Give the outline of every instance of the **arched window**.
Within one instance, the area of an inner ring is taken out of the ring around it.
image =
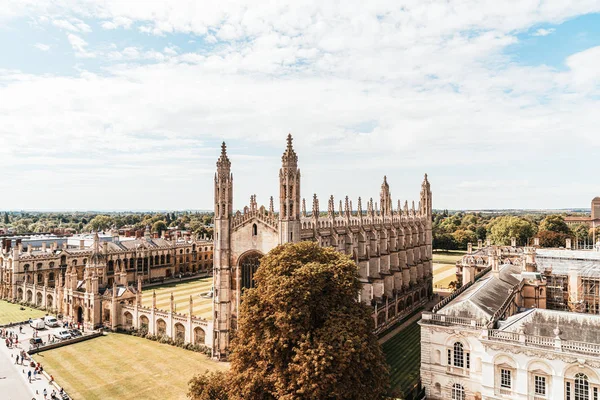
[[[454,351],[453,358],[453,362],[454,366],[460,367],[464,367],[464,354],[463,347],[462,343],[458,342],[456,342],[453,347]]]
[[[465,400],[465,391],[462,385],[458,384],[453,384],[452,389],[452,400]]]
[[[253,224],[252,229],[252,236],[257,236],[257,224]]]
[[[589,400],[589,383],[588,378],[584,373],[579,373],[575,375],[574,392],[574,400]]]
[[[447,362],[448,366],[454,366],[454,367],[470,369],[470,353],[464,351],[464,347],[462,343],[458,342],[455,342],[452,348],[447,350]]]

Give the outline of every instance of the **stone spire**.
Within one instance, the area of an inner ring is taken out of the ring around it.
[[[383,182],[381,186],[380,198],[381,212],[382,215],[392,215],[392,205],[391,194],[389,189],[389,185],[387,182],[387,178],[385,175]]]
[[[360,217],[362,217],[362,204],[361,197],[359,197],[358,200],[358,207],[357,205],[358,215]]]
[[[339,216],[342,217],[343,213],[343,208],[342,201],[340,198],[339,205]]]
[[[333,218],[335,212],[334,207],[334,199],[333,195],[331,195],[328,204],[328,218]]]
[[[371,197],[370,199],[367,206],[367,214],[369,217],[373,217],[374,215],[373,200]]]
[[[270,197],[269,210],[269,215],[271,215],[271,217],[274,213],[274,209],[273,196]]]
[[[404,213],[407,217],[408,215],[408,202],[406,199],[404,206]]]
[[[302,216],[305,217],[306,217],[306,203],[304,197],[302,200]]]
[[[298,158],[296,153],[293,148],[293,143],[292,145],[293,139],[291,133],[287,135],[287,146],[285,151],[282,157],[282,162],[285,166],[297,168],[297,164]]]
[[[345,203],[344,212],[346,217],[350,217],[350,213],[349,198],[347,195],[345,198]]]
[[[432,195],[430,187],[430,184],[428,180],[428,174],[424,174],[424,179],[422,183],[422,187],[420,195],[420,202],[419,211],[422,216],[432,216]]]
[[[217,169],[220,171],[226,171],[228,175],[230,170],[231,164],[227,154],[226,144],[227,143],[223,142],[221,148],[221,154],[217,162]]]
[[[318,218],[319,216],[320,211],[319,210],[319,202],[316,193],[313,196],[313,201],[312,212],[313,218]]]

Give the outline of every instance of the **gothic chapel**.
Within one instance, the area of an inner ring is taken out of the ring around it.
[[[403,208],[399,200],[394,210],[389,186],[385,176],[381,188],[379,207],[370,198],[364,211],[360,196],[355,210],[347,196],[336,211],[333,195],[328,200],[327,213],[320,213],[318,196],[313,196],[312,211],[307,213],[305,200],[300,197],[301,174],[298,165],[298,157],[292,146],[292,136],[288,135],[279,176],[280,184],[279,213],[274,212],[272,196],[268,208],[258,206],[255,195],[250,196],[250,204],[233,213],[233,177],[224,142],[215,175],[214,298],[214,324],[213,347],[215,358],[226,357],[230,343],[230,332],[236,329],[242,289],[253,286],[253,275],[258,268],[261,257],[279,244],[309,240],[318,242],[322,246],[330,246],[352,257],[356,261],[363,287],[358,300],[372,306],[376,331],[382,331],[432,298],[432,195],[426,174],[422,186],[418,208],[405,202]]]

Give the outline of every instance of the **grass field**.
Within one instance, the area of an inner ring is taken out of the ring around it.
[[[19,310],[22,306],[18,304],[14,304],[4,301],[0,301],[0,325],[3,325],[16,322],[22,322],[27,320],[30,318],[34,319],[37,318],[42,317],[47,314],[43,311],[23,306],[24,310]]]
[[[63,386],[69,395],[75,400],[114,399],[146,399],[150,400],[177,399],[186,399],[189,380],[194,376],[207,370],[214,371],[228,369],[227,364],[213,361],[202,354],[132,336],[119,334],[110,334],[106,336],[40,353],[34,357],[36,361],[41,363],[46,371],[53,376],[59,385]]]
[[[454,250],[450,251],[433,251],[433,262],[443,264],[456,264],[457,260],[458,262],[466,252],[458,250]]]
[[[193,300],[193,315],[201,318],[212,319],[212,298],[201,298],[200,294],[209,291],[212,285],[213,279],[210,277],[197,280],[185,282],[168,284],[166,285],[144,289],[142,293],[142,305],[146,307],[152,307],[153,295],[152,295],[155,290],[157,299],[156,308],[168,311],[170,308],[170,298],[172,293],[174,297],[175,307],[176,311],[187,315],[189,312],[189,300],[191,295]]]
[[[408,392],[412,387],[418,383],[420,372],[420,327],[416,321],[401,332],[383,344],[383,350],[386,356],[386,360],[390,367],[390,382],[392,391],[404,393]]]

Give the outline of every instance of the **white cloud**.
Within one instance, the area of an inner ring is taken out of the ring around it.
[[[554,28],[544,29],[545,28],[541,28],[537,30],[531,35],[536,36],[546,36],[552,34],[555,30]]]
[[[576,164],[584,170],[600,144],[597,128],[600,124],[597,70],[600,60],[597,48],[569,56],[565,72],[542,66],[524,67],[503,56],[503,50],[517,41],[517,35],[541,24],[556,24],[578,14],[600,10],[599,1],[537,3],[528,0],[508,5],[489,0],[462,2],[377,1],[334,4],[314,1],[302,5],[249,3],[206,4],[201,8],[194,2],[151,1],[144,4],[111,0],[83,3],[65,1],[65,15],[101,19],[103,29],[135,27],[146,34],[193,33],[214,46],[197,53],[169,47],[157,52],[139,43],[106,49],[109,65],[95,74],[85,71],[75,77],[0,72],[0,136],[20,134],[1,148],[0,167],[7,169],[26,160],[39,164],[39,174],[62,176],[47,192],[70,191],[51,198],[76,199],[79,185],[110,187],[120,196],[104,200],[108,207],[137,206],[140,192],[145,195],[144,207],[211,207],[211,192],[197,182],[208,182],[219,150],[214,142],[227,139],[232,149],[238,206],[253,192],[263,199],[277,191],[277,169],[286,132],[295,134],[305,189],[318,192],[322,200],[327,194],[359,196],[377,195],[380,182],[372,177],[388,173],[397,197],[413,199],[417,195],[422,172],[428,171],[435,182],[436,206],[509,207],[505,202],[561,200],[547,189],[565,179],[547,180]],[[79,57],[96,55],[79,35],[69,33],[69,40]],[[170,177],[193,180],[195,188],[179,188],[176,200],[168,190]],[[156,165],[166,166],[152,186],[147,185],[148,170],[157,171]],[[11,169],[18,182],[27,182],[25,170]],[[14,199],[16,207],[37,197],[24,195]],[[43,10],[49,15],[60,15],[52,1]],[[586,143],[575,152],[564,149],[566,143]],[[54,160],[61,165],[51,173],[42,169]],[[81,165],[82,154],[102,165]],[[246,153],[266,155],[260,160],[238,156]],[[472,190],[476,195],[466,198],[460,190]]]
[[[46,44],[41,43],[37,43],[33,46],[40,50],[46,52],[50,50],[50,46]]]
[[[61,29],[68,30],[66,31],[85,33],[91,32],[91,27],[82,21],[75,19],[71,21],[68,21],[64,19],[54,19],[52,22],[53,25]]]
[[[68,40],[72,47],[75,51],[77,57],[84,58],[95,58],[96,54],[87,50],[88,43],[85,40],[78,36],[73,34],[68,34],[67,36]]]

